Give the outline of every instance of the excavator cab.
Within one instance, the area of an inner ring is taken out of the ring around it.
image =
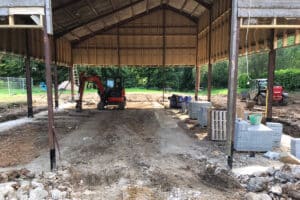
[[[99,102],[98,107],[99,110],[103,110],[106,105],[117,105],[120,107],[118,108],[122,110],[125,108],[126,104],[125,90],[124,88],[123,79],[120,77],[117,77],[113,78],[107,78],[105,82],[105,91],[104,100]]]
[[[90,76],[86,76],[83,74],[80,75],[79,94],[79,98],[76,103],[76,109],[79,113],[82,109],[82,100],[86,82],[92,82],[97,86],[100,99],[100,101],[97,106],[98,110],[103,110],[108,105],[117,105],[121,110],[125,109],[126,103],[125,90],[123,82],[123,80],[121,77],[109,78],[105,79],[104,85],[103,85],[100,77],[96,75]]]

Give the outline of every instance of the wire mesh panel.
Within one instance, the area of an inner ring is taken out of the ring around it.
[[[14,95],[24,93],[26,93],[26,80],[25,78],[7,77],[0,77],[0,93],[3,94]],[[33,85],[33,81],[31,78],[31,85]]]

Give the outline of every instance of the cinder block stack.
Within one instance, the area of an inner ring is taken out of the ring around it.
[[[201,107],[210,107],[212,105],[211,102],[205,101],[193,101],[188,104],[188,108],[189,118],[193,119],[197,119],[198,117],[198,112],[199,112]]]
[[[282,133],[283,131],[283,125],[281,123],[267,122],[266,125],[274,131],[273,134],[272,141],[273,139],[273,147],[280,147]]]
[[[252,151],[263,152],[272,150],[273,140],[272,141],[273,133],[274,131],[268,127],[263,125],[264,124],[256,125],[250,125],[247,121],[241,120],[237,120],[236,123],[234,139],[234,146],[235,150],[240,151]]]
[[[292,155],[296,156],[299,160],[300,158],[300,138],[292,138],[291,141],[291,151]]]
[[[199,123],[201,127],[206,127],[208,122],[208,111],[210,107],[211,109],[211,106],[207,104],[208,105],[202,106],[201,106],[197,116],[198,122]]]

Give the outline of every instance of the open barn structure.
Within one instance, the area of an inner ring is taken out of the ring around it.
[[[51,168],[55,167],[55,148],[53,136],[53,115],[51,65],[53,65],[55,97],[55,106],[58,107],[57,74],[57,66],[69,66],[71,75],[73,65],[98,66],[127,66],[148,67],[152,66],[163,67],[191,66],[196,68],[195,100],[198,96],[200,73],[200,66],[208,64],[208,102],[211,98],[212,63],[222,60],[229,60],[228,107],[227,126],[228,140],[228,164],[232,165],[232,138],[236,114],[236,105],[238,56],[250,53],[269,51],[268,95],[272,97],[276,51],[278,47],[278,41],[282,41],[281,47],[300,44],[300,0],[149,0],[51,0],[24,0],[20,1],[10,0],[0,0],[0,51],[24,56],[26,65],[26,75],[29,84],[30,77],[30,59],[37,59],[45,62],[46,66],[48,93],[48,108],[49,144],[51,156]],[[31,89],[28,83],[28,115],[33,117],[32,110]],[[267,115],[268,120],[272,120],[272,98],[268,98]],[[294,37],[294,44],[287,44],[290,36]],[[74,80],[72,80],[72,98],[74,95]]]

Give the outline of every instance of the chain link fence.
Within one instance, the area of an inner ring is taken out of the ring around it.
[[[26,80],[25,78],[7,77],[0,77],[0,94],[6,94],[11,95],[22,94],[26,93]],[[31,85],[33,85],[33,79],[31,79]]]

